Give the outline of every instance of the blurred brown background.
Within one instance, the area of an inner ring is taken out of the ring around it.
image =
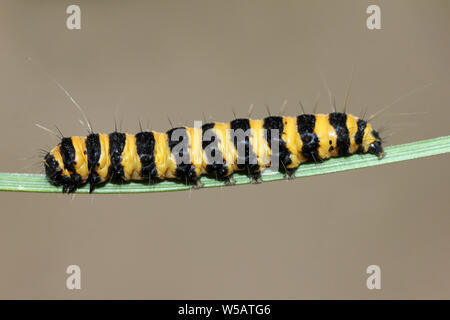
[[[244,117],[250,104],[255,104],[253,118],[266,116],[265,103],[276,113],[287,98],[287,115],[299,114],[298,99],[311,111],[317,92],[322,91],[319,112],[330,110],[320,71],[324,74],[341,108],[353,67],[355,72],[348,109],[357,116],[364,107],[371,114],[408,91],[432,82],[430,86],[402,100],[375,123],[382,127],[387,121],[393,134],[387,145],[409,142],[449,134],[450,68],[450,1],[443,1],[38,1],[0,1],[0,133],[1,145],[0,172],[37,172],[38,148],[51,148],[57,140],[34,126],[35,122],[51,127],[56,124],[65,135],[85,135],[76,109],[44,72],[56,78],[86,110],[97,131],[112,132],[115,118],[123,121],[123,131],[137,132],[139,119],[154,130],[167,130],[169,116],[175,124],[191,125],[204,114],[217,122],[232,119],[232,109]],[[290,181],[188,192],[128,195],[71,196],[51,194],[0,193],[0,298],[253,298],[257,299],[342,298],[450,298],[450,207],[448,194],[450,186],[449,155]],[[80,265],[83,289],[71,291],[65,287],[67,265]],[[382,268],[381,290],[366,289],[366,268],[374,263]],[[382,30],[366,29],[366,8],[371,4],[380,4]],[[81,5],[81,30],[66,29],[66,7],[71,4]],[[392,114],[426,112],[402,117]],[[30,56],[39,67],[27,61]]]

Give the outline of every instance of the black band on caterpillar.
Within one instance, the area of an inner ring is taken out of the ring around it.
[[[192,164],[190,154],[190,150],[192,143],[190,139],[189,135],[185,127],[171,128],[167,133],[169,143],[168,143],[170,150],[177,160],[176,174],[176,178],[187,183],[196,184],[198,180],[195,170],[195,168]]]
[[[141,132],[136,135],[136,146],[137,152],[139,156],[141,164],[141,177],[147,180],[152,181],[157,178],[157,169],[155,165],[154,150],[155,152],[155,140],[153,132]]]
[[[116,132],[112,132],[114,133],[109,134],[109,154],[111,163],[109,167],[108,172],[109,177],[113,180],[118,181],[122,180],[124,175],[123,168],[121,164],[122,159],[121,158],[122,153],[125,146],[125,140],[126,138],[124,133]]]
[[[206,170],[208,175],[214,178],[218,179],[222,179],[226,177],[228,173],[228,168],[222,152],[218,146],[219,140],[217,136],[213,131],[215,124],[213,123],[209,123],[202,126],[202,150],[206,151],[207,161]]]
[[[297,117],[297,126],[303,145],[302,150],[302,154],[308,161],[312,161],[317,162],[319,159],[318,150],[319,144],[319,140],[318,136],[314,133],[315,123],[316,119],[314,115],[303,114]]]
[[[60,150],[63,161],[64,166],[68,171],[73,172],[74,172],[75,157],[75,149],[72,142],[72,140],[69,136],[69,138],[63,138],[61,142],[61,146]]]
[[[344,156],[348,155],[348,151],[350,143],[349,135],[349,131],[347,127],[347,115],[344,113],[340,113],[334,112],[329,115],[329,121],[335,130],[337,135],[337,145],[339,156]]]
[[[279,159],[278,167],[286,172],[287,167],[292,163],[291,159],[291,155],[289,151],[286,146],[286,142],[282,139],[282,135],[284,131],[283,117],[277,116],[269,116],[264,119],[263,127],[266,131],[266,139],[270,149],[273,151],[272,142],[278,143],[278,153],[276,154],[272,153],[272,158]],[[272,135],[273,130],[277,130],[274,132],[277,132],[276,136]]]
[[[260,169],[256,159],[256,155],[254,154],[252,146],[250,142],[250,123],[249,119],[242,118],[236,119],[230,122],[231,136],[233,142],[236,149],[238,150],[237,163],[238,168],[247,172],[251,174],[258,172]]]
[[[364,151],[362,146],[363,138],[366,126],[366,121],[359,119],[357,121],[357,132],[355,135],[355,142],[358,146],[357,153],[363,153],[363,151]]]
[[[92,173],[92,169],[94,169],[98,164],[101,154],[101,147],[100,143],[99,136],[98,134],[91,134],[87,136],[86,141],[86,146],[88,158],[88,168]]]
[[[99,184],[101,180],[100,176],[97,174],[96,170],[101,154],[101,146],[99,136],[98,134],[89,134],[86,139],[86,148],[88,159],[88,163],[89,175],[88,180],[90,185],[90,189],[91,193],[94,190],[95,186]]]

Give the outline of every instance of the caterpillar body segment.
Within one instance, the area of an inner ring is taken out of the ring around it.
[[[239,118],[227,123],[207,123],[198,128],[178,127],[163,133],[152,131],[143,131],[134,135],[126,133],[116,132],[108,134],[92,133],[85,137],[66,137],[44,157],[44,165],[47,177],[54,185],[63,185],[63,192],[73,192],[85,183],[89,183],[91,192],[100,184],[110,181],[144,181],[153,182],[166,179],[176,179],[195,186],[200,186],[199,178],[203,175],[230,182],[232,173],[239,171],[248,174],[255,182],[259,182],[262,169],[271,166],[291,176],[299,165],[306,162],[318,162],[332,157],[345,156],[356,153],[372,153],[380,158],[384,155],[381,138],[369,123],[350,114],[333,112],[329,114],[304,114],[294,117],[269,116],[262,120]]]

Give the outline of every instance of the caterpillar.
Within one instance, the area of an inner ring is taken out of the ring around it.
[[[151,183],[166,179],[174,179],[198,187],[202,187],[199,178],[204,175],[223,180],[228,184],[233,184],[232,173],[239,171],[247,173],[254,182],[260,182],[262,169],[274,165],[289,178],[293,176],[295,169],[304,162],[318,162],[333,157],[346,156],[357,153],[371,153],[381,159],[384,155],[381,138],[377,131],[373,129],[369,122],[347,113],[334,112],[327,114],[302,114],[296,117],[269,116],[260,121],[247,118],[237,118],[228,123],[207,123],[194,128],[184,127],[173,128],[164,133],[153,131],[142,131],[134,135],[115,131],[109,134],[95,133],[91,131],[86,137],[75,136],[62,138],[60,143],[45,155],[43,163],[48,180],[56,186],[62,186],[62,192],[71,193],[88,182],[92,193],[98,185],[111,181],[147,181]]]

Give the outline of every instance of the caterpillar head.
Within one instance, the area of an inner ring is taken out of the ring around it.
[[[75,174],[73,175],[64,167],[64,163],[61,156],[59,151],[60,147],[59,145],[49,153],[47,153],[44,159],[44,165],[46,177],[48,178],[51,183],[57,186],[63,186],[63,192],[74,192],[80,183],[79,176]]]
[[[379,159],[383,158],[385,154],[382,145],[382,140],[379,134],[376,130],[371,129],[367,136],[367,142],[366,142],[368,146],[367,151],[368,153],[376,155]]]

